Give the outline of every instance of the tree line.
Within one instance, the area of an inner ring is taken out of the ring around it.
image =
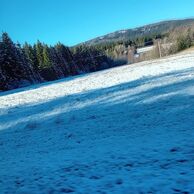
[[[113,61],[108,57],[107,57],[103,51],[92,46],[81,45],[73,48],[69,48],[61,43],[60,42],[53,46],[49,46],[46,44],[39,41],[33,45],[26,43],[22,45],[13,42],[7,33],[2,33],[0,40],[0,91],[4,91],[32,84],[39,83],[47,81],[55,80],[69,76],[77,75],[81,74],[100,70],[111,67],[113,65]]]

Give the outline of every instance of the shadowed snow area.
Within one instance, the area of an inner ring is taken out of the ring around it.
[[[26,88],[0,93],[0,194],[47,194],[70,193],[90,194],[97,193],[123,194],[150,193],[194,193],[194,52],[173,56],[168,58],[119,67],[103,71],[33,86]]]

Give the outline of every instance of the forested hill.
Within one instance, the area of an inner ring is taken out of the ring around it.
[[[187,19],[183,20],[176,20],[166,21],[148,25],[141,27],[133,29],[116,31],[116,32],[90,40],[86,42],[81,44],[85,46],[93,46],[105,52],[107,56],[113,59],[116,64],[120,65],[128,63],[140,62],[141,61],[153,59],[173,54],[190,47],[194,44],[194,19]],[[152,51],[145,53],[138,54],[138,48],[145,47],[147,46],[152,46]],[[138,56],[138,58],[135,57]]]
[[[150,25],[130,30],[123,30],[104,36],[70,48],[64,45],[60,42],[53,46],[48,45],[39,41],[38,41],[33,45],[26,43],[22,45],[13,42],[7,33],[2,33],[0,40],[0,91],[4,91],[25,86],[36,83],[60,79],[69,76],[101,70],[115,66],[147,60],[175,53],[194,45],[194,19],[188,19],[186,20],[182,20],[168,21]],[[148,46],[149,45],[153,45],[154,50],[146,54],[139,57],[138,60],[134,57],[138,47]],[[160,56],[158,52],[157,42],[159,39],[161,46]]]
[[[173,20],[165,21],[144,26],[132,29],[120,30],[103,36],[95,38],[91,40],[85,42],[84,44],[90,45],[106,43],[122,41],[135,40],[138,38],[147,37],[151,37],[151,38],[155,36],[164,36],[169,33],[174,29],[178,27],[189,27],[194,25],[194,19],[185,19],[183,20]]]

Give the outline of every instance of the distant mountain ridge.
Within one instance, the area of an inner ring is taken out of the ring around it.
[[[143,36],[148,36],[156,34],[165,34],[169,32],[175,28],[183,26],[194,26],[194,18],[190,18],[192,19],[174,20],[172,20],[164,21],[147,25],[144,25],[144,26],[131,29],[121,30],[116,31],[112,33],[107,34],[103,36],[98,37],[90,40],[83,43],[82,44],[90,45],[94,45],[104,43],[111,42],[124,41],[131,40],[142,37]]]

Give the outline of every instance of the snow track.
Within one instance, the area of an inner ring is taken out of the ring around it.
[[[6,92],[0,94],[0,194],[47,194],[70,193],[90,194],[97,193],[133,193],[194,193],[194,57],[194,52],[190,52],[163,59],[134,64],[52,82]]]

